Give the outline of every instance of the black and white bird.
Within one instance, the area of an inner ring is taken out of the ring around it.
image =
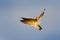
[[[39,24],[41,23],[41,20],[44,14],[45,8],[44,10],[40,15],[35,18],[28,18],[20,17],[23,19],[19,21],[23,22],[25,24],[32,26],[37,29],[40,30],[42,30],[42,28]]]

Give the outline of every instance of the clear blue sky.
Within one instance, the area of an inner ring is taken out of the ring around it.
[[[60,40],[60,0],[0,0],[0,40]],[[41,24],[40,24],[43,29],[41,31],[37,30],[34,28],[30,26],[25,25],[19,21],[21,18],[22,17],[34,17],[34,18],[39,15],[41,15],[39,14],[43,11],[44,7],[46,9],[43,19],[40,21],[42,21]]]

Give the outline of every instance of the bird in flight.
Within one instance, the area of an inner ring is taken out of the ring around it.
[[[41,20],[44,14],[45,8],[44,10],[40,15],[35,18],[28,18],[20,17],[23,19],[19,21],[23,22],[22,23],[32,26],[37,29],[40,30],[42,30],[42,28],[39,24],[41,23]]]

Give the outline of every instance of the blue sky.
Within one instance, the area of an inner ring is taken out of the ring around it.
[[[0,0],[0,40],[60,40],[60,0]],[[41,15],[39,14],[43,11],[44,7],[46,9],[43,19],[40,21],[42,21],[41,24],[40,24],[43,29],[41,31],[37,30],[34,28],[30,26],[26,25],[25,25],[19,21],[21,18],[22,17],[31,17],[35,18],[36,16]]]

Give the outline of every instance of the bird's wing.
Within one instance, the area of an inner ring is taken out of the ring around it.
[[[33,21],[38,21],[36,19],[32,18],[27,18],[21,17],[24,21],[28,21],[32,22]]]
[[[33,18],[28,18],[20,17],[24,20],[33,20]]]
[[[36,19],[31,18],[27,18],[21,17],[23,19],[19,21],[23,22],[24,24],[33,25],[34,25],[34,22],[36,22]]]
[[[33,20],[29,20],[25,19],[27,20],[19,20],[25,24],[32,25],[33,25],[34,21]]]
[[[36,17],[37,20],[41,20],[42,16],[43,17],[45,9],[44,10],[40,15]]]

